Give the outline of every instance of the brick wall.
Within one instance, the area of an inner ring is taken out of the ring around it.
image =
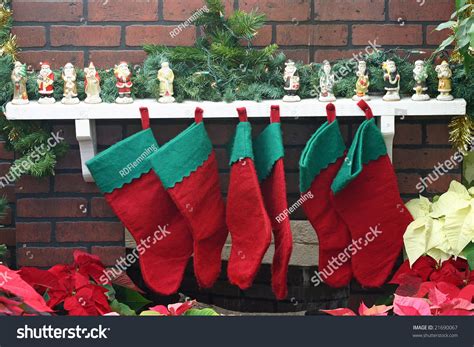
[[[140,47],[143,43],[159,43],[171,45],[191,45],[198,34],[193,26],[172,39],[168,33],[203,5],[200,0],[93,0],[59,1],[13,0],[15,31],[22,49],[21,59],[36,68],[41,60],[49,60],[56,68],[70,61],[81,67],[92,59],[98,67],[109,67],[124,58],[134,63],[142,62],[145,56]],[[226,6],[229,11],[239,8],[246,10],[257,8],[267,14],[269,21],[256,39],[258,46],[275,42],[292,58],[306,61],[348,57],[364,48],[369,39],[386,48],[402,46],[429,52],[444,38],[444,33],[433,34],[432,30],[438,22],[446,20],[452,11],[452,0],[421,1],[408,0],[226,0]],[[112,265],[116,258],[125,253],[123,228],[107,205],[94,184],[87,184],[82,180],[78,147],[72,122],[54,122],[56,129],[61,130],[72,147],[66,157],[59,162],[55,176],[41,180],[25,177],[14,186],[4,188],[1,193],[7,197],[11,207],[1,223],[6,226],[0,229],[0,242],[16,248],[16,265],[48,266],[70,261],[74,249],[84,249],[101,256],[106,264]],[[452,154],[448,141],[448,118],[407,118],[397,120],[394,155],[394,161],[404,199],[417,196],[415,185],[419,179],[431,172],[436,164],[449,158]],[[283,124],[289,197],[291,204],[298,198],[298,160],[305,143],[321,123],[321,119],[284,119]],[[229,181],[225,145],[233,134],[235,121],[227,120],[213,120],[206,123],[217,152],[224,192]],[[140,129],[138,122],[118,121],[98,121],[97,126],[99,151],[104,149]],[[188,125],[188,121],[180,120],[152,121],[152,126],[160,145],[174,137]],[[445,191],[450,180],[460,178],[460,169],[456,168],[429,187],[430,195]],[[344,135],[348,144],[362,119],[345,118],[341,122]],[[6,172],[13,158],[0,141],[0,175]],[[226,292],[217,301],[227,302],[239,295]],[[265,124],[263,120],[252,121],[256,134]],[[293,215],[295,219],[304,219],[301,209]],[[259,291],[260,299],[269,289]],[[293,306],[294,302],[289,301],[286,306]],[[269,303],[275,310],[275,303]]]

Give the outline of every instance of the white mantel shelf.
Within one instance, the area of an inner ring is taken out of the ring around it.
[[[199,106],[204,110],[204,119],[221,118],[237,118],[236,107],[247,107],[248,117],[269,117],[271,105],[280,105],[281,117],[326,117],[325,104],[315,99],[306,99],[296,103],[286,103],[281,101],[269,100],[260,102],[250,101],[237,101],[232,103],[218,102],[203,102],[187,101],[183,103],[161,104],[151,99],[137,99],[133,104],[86,104],[82,102],[76,105],[64,105],[59,102],[52,105],[42,105],[32,101],[26,105],[15,105],[8,103],[6,107],[6,117],[10,120],[75,120],[76,130],[76,136],[80,147],[83,175],[86,182],[94,182],[84,162],[95,156],[97,152],[95,125],[95,120],[140,119],[139,107],[148,107],[151,119],[190,119],[194,117],[194,109]],[[397,102],[385,102],[379,97],[373,97],[369,103],[375,116],[379,119],[379,125],[384,137],[390,157],[392,157],[393,141],[395,133],[395,116],[447,116],[464,115],[466,111],[466,101],[462,99],[444,102],[433,99],[423,102],[416,102],[407,97]],[[356,103],[350,99],[339,99],[335,102],[337,117],[363,116],[363,112],[358,107]]]

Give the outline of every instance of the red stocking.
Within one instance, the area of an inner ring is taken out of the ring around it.
[[[196,277],[200,286],[204,288],[211,288],[220,273],[221,265],[221,253],[228,234],[225,222],[225,206],[222,196],[215,153],[202,121],[202,110],[198,108],[195,115],[195,122],[175,138],[161,147],[157,153],[153,155],[151,159],[154,170],[158,174],[171,197],[190,226],[194,241],[194,266]]]
[[[284,299],[287,295],[287,278],[288,266],[292,251],[292,236],[289,218],[281,217],[281,214],[288,209],[287,200],[286,184],[283,160],[284,152],[281,130],[279,106],[272,106],[271,111],[271,124],[255,139],[254,144],[255,163],[259,179],[261,182],[261,187],[266,209],[271,221],[274,236],[275,250],[272,267],[272,287],[276,297],[280,300]]]
[[[143,130],[114,145],[86,163],[89,168],[98,186],[104,194],[106,199],[118,217],[135,239],[137,247],[133,252],[135,256],[139,256],[141,270],[145,283],[152,289],[161,294],[168,295],[177,291],[180,285],[186,265],[192,254],[192,238],[186,222],[165,190],[160,180],[151,169],[151,164],[148,157],[159,149],[149,126],[148,109],[141,109]]]
[[[347,156],[347,160],[342,166],[332,185],[332,190],[335,195],[335,204],[340,216],[344,219],[350,230],[355,250],[352,259],[352,267],[355,277],[365,287],[378,287],[384,284],[392,269],[400,253],[403,243],[403,235],[407,227],[413,220],[400,197],[396,175],[387,153],[386,147],[381,133],[376,125],[370,108],[365,101],[361,101],[357,104],[364,110],[367,119],[359,127]]]
[[[335,114],[335,108],[333,104],[328,104],[327,108],[328,116],[328,122],[324,123],[313,135],[303,151],[300,161],[300,188],[303,207],[308,218],[318,235],[319,247],[319,256],[318,275],[311,278],[313,284],[318,284],[322,281],[333,287],[342,287],[348,285],[352,277],[350,254],[348,247],[351,243],[350,233],[346,225],[333,206],[331,194],[331,183],[339,170],[344,160],[345,146]]]
[[[230,163],[231,167],[229,188],[227,200],[226,219],[232,239],[232,246],[228,266],[228,276],[231,283],[244,290],[250,287],[257,273],[263,257],[271,242],[271,224],[265,208],[253,159],[253,155],[251,135],[251,126],[247,119],[246,109],[238,109],[240,122],[237,127],[236,134],[232,146]]]

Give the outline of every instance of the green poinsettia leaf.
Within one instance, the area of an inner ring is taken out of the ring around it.
[[[139,316],[163,316],[165,315],[161,314],[158,312],[150,310],[145,311],[141,312]]]
[[[474,242],[471,242],[470,244],[466,246],[462,253],[466,258],[468,262],[470,270],[473,271],[474,269]]]
[[[121,303],[117,300],[115,298],[110,304],[111,310],[121,315],[122,316],[136,316],[136,312],[130,308],[130,307],[125,304]]]
[[[447,21],[449,22],[442,23],[438,25],[435,29],[437,31],[441,31],[450,28],[451,28],[457,23],[454,21]]]
[[[114,284],[114,288],[116,292],[115,296],[118,301],[123,303],[130,307],[133,311],[138,311],[145,306],[152,302],[141,295],[141,294],[128,288],[123,287],[115,285]]]
[[[210,308],[205,308],[203,309],[191,309],[187,310],[184,314],[184,316],[219,316],[219,314],[214,310]]]

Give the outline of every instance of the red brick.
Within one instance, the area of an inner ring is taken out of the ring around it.
[[[122,132],[122,126],[118,125],[101,125],[97,126],[97,140],[98,145],[102,145],[109,146],[114,144],[118,142],[123,139]]]
[[[409,145],[418,144],[422,144],[422,132],[421,125],[417,124],[404,124],[403,121],[397,121],[396,124],[396,135],[394,139],[394,145],[405,144],[411,144]]]
[[[294,20],[302,21],[310,19],[311,9],[311,0],[282,0],[278,1],[272,0],[239,0],[240,10],[248,11],[255,9],[266,14],[268,20],[283,21],[296,21]]]
[[[52,26],[50,34],[51,46],[55,47],[64,46],[83,46],[106,47],[120,46],[121,37],[121,28],[118,26],[71,26],[59,25],[57,26]]]
[[[448,144],[449,142],[449,131],[448,124],[428,124],[426,129],[427,133],[426,139],[426,143],[431,145],[436,144]]]
[[[45,193],[49,192],[50,184],[50,177],[44,178],[38,178],[31,176],[22,176],[16,183],[16,193]]]
[[[343,59],[349,59],[355,57],[359,56],[359,53],[365,54],[365,51],[361,50],[347,49],[317,49],[314,55],[314,62],[321,62],[327,60],[333,62]]]
[[[95,218],[103,218],[114,217],[116,216],[110,206],[104,198],[100,198],[96,197],[98,198],[92,198],[91,201],[91,216]]]
[[[20,48],[35,47],[43,47],[46,43],[45,28],[41,26],[29,26],[19,27],[17,26],[12,29],[12,33],[17,36],[17,43]]]
[[[11,163],[9,163],[3,162],[5,163],[0,163],[0,176],[4,176],[8,173],[11,166]],[[2,181],[0,181],[1,182],[4,184],[6,184]],[[12,183],[14,182],[9,182]]]
[[[276,43],[280,45],[307,45],[342,46],[347,44],[348,30],[347,25],[341,25],[337,24],[335,25],[281,25],[277,26]]]
[[[92,254],[99,256],[102,262],[107,266],[111,266],[115,265],[118,259],[122,257],[125,257],[125,247],[115,246],[102,247],[98,246],[94,246],[93,248],[92,246]]]
[[[87,193],[95,193],[99,192],[98,187],[94,184],[85,182],[82,174],[78,173],[79,174],[59,174],[55,176],[54,183],[54,191],[57,192]]]
[[[225,123],[217,123],[213,121],[212,123],[206,124],[206,129],[208,133],[212,143],[215,145],[226,145],[233,138],[235,131],[231,125],[230,127],[226,119]]]
[[[12,210],[10,207],[6,207],[5,211],[4,211],[3,215],[0,216],[0,225],[5,226],[11,225],[12,223],[13,218],[12,214]]]
[[[185,29],[174,37],[172,37],[170,33],[178,26],[168,25],[155,25],[151,26],[135,25],[131,25],[126,28],[126,46],[141,46],[145,44],[156,44],[172,46],[190,46],[194,45],[196,36],[196,31],[194,26],[190,26]]]
[[[438,25],[428,25],[426,29],[426,43],[430,45],[434,45],[438,46],[439,45],[447,38],[451,35],[452,31],[453,30],[447,29],[441,31],[437,31],[435,30],[437,26]]]
[[[47,50],[45,51],[21,51],[19,54],[19,59],[36,70],[40,69],[39,68],[39,63],[43,61],[47,61],[51,64],[52,68],[57,69],[64,66],[65,64],[69,62],[73,63],[76,67],[80,67],[84,66],[84,52],[80,51],[57,51]]]
[[[87,249],[83,247],[68,248],[64,247],[17,247],[17,266],[24,266],[49,267],[59,264],[70,264],[74,261],[73,254],[75,250],[87,251]]]
[[[61,137],[63,137],[65,142],[70,145],[78,145],[78,142],[76,136],[74,123],[70,124],[53,125],[53,130],[56,134],[59,130]]]
[[[379,20],[381,21],[385,19],[385,0],[335,0],[331,1],[325,0],[315,0],[315,19],[321,21],[333,21],[354,20],[375,21]]]
[[[39,218],[52,217],[83,217],[87,215],[87,206],[88,208],[87,200],[83,198],[26,198],[17,200],[17,217],[35,217]]]
[[[46,1],[30,0],[15,0],[11,2],[15,21],[50,22],[61,22],[65,21],[72,22],[76,22],[83,21],[83,0]]]
[[[13,185],[9,185],[2,187],[0,184],[0,196],[6,198],[7,202],[11,203],[16,201],[15,186]]]
[[[3,244],[9,246],[16,246],[16,236],[15,229],[13,228],[1,228],[0,231],[0,244]]]
[[[163,0],[163,16],[165,20],[178,21],[185,21],[189,19],[194,13],[200,9],[206,10],[202,7],[206,4],[203,0]],[[233,8],[234,0],[224,0],[225,6],[225,14],[229,15],[229,14],[233,12]]]
[[[115,65],[126,57],[128,63],[133,64],[142,64],[146,58],[146,53],[142,50],[120,50],[116,51],[106,50],[99,51],[90,51],[89,57],[89,61],[92,61],[96,67],[105,68],[110,68],[115,66]]]
[[[8,151],[5,147],[5,143],[4,141],[0,141],[0,159],[3,160],[10,160],[14,159],[14,152],[10,151]]]
[[[355,45],[367,45],[371,42],[375,42],[379,45],[417,45],[422,44],[423,39],[422,36],[422,25],[406,25],[402,26],[397,24],[364,24],[362,25],[353,25],[352,30],[352,43]]]
[[[389,0],[389,12],[391,20],[397,20],[400,18],[410,21],[445,21],[449,19],[451,14],[454,12],[454,1],[450,0],[441,0],[431,1],[427,0],[423,1],[403,0]]]
[[[260,29],[255,37],[252,41],[253,46],[266,46],[272,43],[272,26],[270,25],[265,25]]]
[[[67,153],[62,158],[58,160],[58,162],[56,166],[57,169],[80,169],[81,167],[81,163],[80,154],[79,150],[77,150],[69,149]]]
[[[118,241],[122,241],[124,238],[124,228],[121,223],[115,222],[58,222],[56,225],[56,241],[61,242],[95,242]]]
[[[434,166],[444,162],[446,160],[450,159],[453,154],[454,154],[454,150],[450,149],[404,149],[394,148],[394,165],[396,169],[426,169],[430,170],[434,169]]]
[[[154,21],[158,20],[158,0],[137,1],[123,0],[114,0],[110,1],[98,0],[88,0],[88,20],[92,22],[113,21],[118,21],[122,22],[131,21]]]
[[[43,242],[47,243],[51,242],[51,222],[38,222],[30,223],[16,222],[16,238],[18,243],[22,243]]]

